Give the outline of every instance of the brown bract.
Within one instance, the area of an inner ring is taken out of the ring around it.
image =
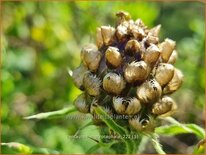
[[[164,86],[170,82],[173,77],[174,73],[174,69],[173,65],[165,63],[161,63],[156,67],[158,68],[154,68],[155,76],[156,81],[163,87]]]
[[[166,94],[170,94],[174,92],[178,89],[179,89],[182,84],[183,80],[183,76],[182,72],[178,69],[175,69],[174,71],[174,75],[171,80],[165,87],[163,90],[163,93]]]
[[[120,114],[128,115],[132,115],[136,114],[140,111],[141,107],[140,101],[135,97],[131,98],[115,97],[113,97],[113,106],[116,112]]]
[[[145,104],[152,104],[157,101],[158,101],[162,94],[162,89],[158,82],[154,79],[150,79],[150,80],[145,81],[142,85],[137,88],[137,96],[140,101]]]
[[[90,108],[89,104],[86,99],[85,93],[80,94],[76,99],[75,98],[74,104],[77,109],[81,112],[84,113],[88,113]]]
[[[104,90],[108,92],[109,93],[117,95],[119,95],[125,87],[126,84],[122,76],[115,73],[108,73],[108,75],[107,73],[103,79],[103,86]]]
[[[152,113],[159,116],[163,117],[165,116],[169,116],[174,113],[177,108],[177,106],[175,102],[171,97],[165,96],[161,99],[161,100],[154,104],[152,108]]]
[[[81,58],[83,62],[84,65],[90,70],[95,72],[98,69],[102,54],[101,56],[101,54],[98,50],[96,46],[97,45],[91,44],[90,44],[86,46],[82,49],[81,54]]]
[[[169,59],[176,45],[176,42],[168,38],[166,39],[164,39],[166,40],[159,45],[159,46],[161,53],[161,57],[163,62],[168,62]]]
[[[129,40],[126,45],[125,48],[125,53],[128,55],[132,56],[136,53],[140,53],[140,46],[141,46],[139,42],[137,40],[133,39],[131,40]]]
[[[124,72],[124,76],[127,82],[129,83],[133,83],[139,81],[144,81],[147,77],[147,65],[144,61],[140,61],[138,62],[133,62],[127,65]]]
[[[143,54],[143,58],[146,63],[152,65],[152,66],[156,63],[159,58],[160,54],[160,50],[156,45],[152,44],[151,44]]]
[[[120,53],[118,48],[109,46],[105,53],[105,57],[107,62],[111,65],[113,66],[111,67],[117,68],[122,62],[122,57]]]

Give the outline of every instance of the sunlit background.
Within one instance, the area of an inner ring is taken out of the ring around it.
[[[90,43],[95,42],[94,38],[96,27],[103,25],[115,25],[115,13],[120,10],[124,10],[129,12],[133,19],[140,18],[150,27],[160,24],[162,25],[160,37],[162,41],[166,37],[176,40],[179,57],[175,66],[183,71],[184,75],[184,83],[180,90],[173,95],[179,107],[178,111],[175,115],[176,119],[184,123],[194,123],[200,126],[204,127],[204,105],[205,73],[204,69],[205,47],[204,3],[195,2],[99,2],[3,2],[3,28],[1,56],[2,62],[1,76],[2,88],[1,94],[2,98],[1,111],[2,128],[1,139],[2,142],[18,142],[38,148],[47,148],[53,152],[68,153],[84,153],[96,143],[88,138],[73,140],[69,138],[69,135],[74,135],[76,130],[91,120],[82,120],[58,119],[35,121],[24,120],[23,117],[42,112],[57,110],[71,105],[76,96],[81,93],[73,84],[68,73],[68,69],[73,69],[79,65],[80,61],[80,52],[83,45]],[[179,136],[169,137],[161,137],[161,142],[164,150],[168,153],[191,153],[191,147],[198,142],[195,136],[191,134],[184,134]],[[94,126],[90,126],[81,131],[81,135],[98,135],[98,128]],[[110,148],[101,148],[95,153],[114,153]],[[155,153],[155,151],[146,144],[144,153]],[[2,153],[12,153],[10,149],[3,148]]]

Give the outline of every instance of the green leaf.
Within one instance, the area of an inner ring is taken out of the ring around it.
[[[181,126],[176,125],[172,124],[173,125],[167,125],[159,127],[155,129],[155,133],[162,135],[171,136],[184,133],[191,133],[193,132],[189,129],[186,129]]]
[[[75,136],[77,136],[81,130],[82,130],[89,126],[93,125],[93,122],[88,122],[88,123],[78,129],[74,135]]]
[[[195,135],[201,139],[204,139],[205,137],[205,130],[199,126],[195,124],[185,124],[185,126],[191,130],[192,130],[192,131]]]
[[[90,154],[96,152],[96,150],[98,150],[101,146],[98,144],[96,144],[90,148],[86,153],[86,154]]]
[[[205,138],[205,133],[204,129],[195,124],[182,124],[177,121],[173,118],[172,117],[168,117],[168,118],[163,119],[173,124],[169,125],[167,125],[156,128],[155,131],[158,134],[167,136],[171,136],[179,134],[187,133],[191,133],[195,134],[198,138],[203,139]]]
[[[29,119],[27,120],[34,119],[40,119],[38,120],[43,119],[50,119],[62,117],[66,116],[68,114],[76,111],[75,107],[66,107],[68,108],[64,108],[60,110],[49,112],[41,113],[34,115],[26,117],[23,118],[25,119]]]

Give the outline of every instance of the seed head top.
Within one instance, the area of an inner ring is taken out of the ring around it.
[[[81,65],[73,71],[72,77],[76,86],[85,92],[75,100],[75,105],[79,111],[85,113],[90,112],[94,117],[94,100],[96,106],[100,106],[108,112],[109,114],[128,115],[127,125],[136,130],[152,132],[156,124],[156,117],[172,115],[177,108],[177,105],[173,99],[166,95],[173,93],[180,88],[183,81],[183,75],[181,71],[173,66],[173,65],[177,60],[176,42],[168,38],[161,42],[159,36],[161,25],[158,25],[152,28],[148,28],[141,19],[133,20],[128,12],[122,11],[115,14],[118,17],[116,26],[99,26],[96,30],[96,44],[89,44],[82,48],[81,55]],[[95,122],[101,122],[101,119],[94,119]]]

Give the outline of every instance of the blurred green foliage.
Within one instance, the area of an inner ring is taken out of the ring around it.
[[[205,48],[205,39],[204,4],[197,2],[105,2],[80,2],[3,2],[3,24],[3,33],[1,37],[1,58],[2,64],[1,75],[2,89],[1,94],[2,100],[1,109],[2,131],[1,142],[10,142],[14,141],[19,142],[40,148],[48,148],[56,150],[62,153],[84,153],[96,143],[89,138],[73,140],[69,138],[69,135],[74,135],[77,130],[91,120],[79,120],[61,119],[34,121],[23,120],[22,117],[41,112],[56,110],[71,105],[73,100],[80,92],[73,84],[67,73],[68,68],[73,69],[79,65],[80,61],[79,55],[82,46],[91,42],[95,42],[94,38],[96,27],[102,25],[115,25],[115,13],[120,10],[124,10],[129,12],[133,19],[140,18],[150,27],[154,26],[157,24],[162,24],[161,35],[162,40],[167,37],[177,41],[177,50],[179,54],[179,58],[175,66],[183,71],[185,77],[183,86],[174,96],[179,106],[179,110],[175,117],[182,122],[188,122],[197,124],[204,127],[204,104],[205,74],[204,70]],[[98,128],[94,126],[90,126],[81,131],[81,135],[99,135]],[[174,153],[190,153],[189,145],[196,144],[187,144],[187,141],[182,141],[178,139],[179,144],[184,143],[189,148],[184,150],[176,148],[176,150],[168,148],[164,151]],[[97,153],[114,153],[110,148],[100,148]],[[2,153],[14,153],[3,147]]]

